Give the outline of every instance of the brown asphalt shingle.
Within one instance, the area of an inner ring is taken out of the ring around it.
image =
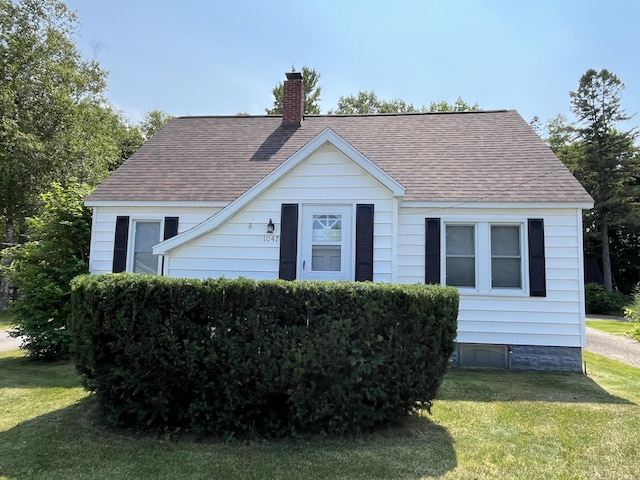
[[[328,127],[406,187],[405,201],[502,202],[590,202],[591,198],[566,168],[515,110],[508,111],[340,116],[306,116],[300,128],[281,127],[281,116],[187,117],[175,118],[134,154],[87,198],[88,202],[115,201],[232,201],[256,183]]]

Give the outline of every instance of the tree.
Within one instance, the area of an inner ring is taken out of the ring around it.
[[[318,84],[321,75],[315,69],[305,66],[301,70],[303,80],[305,99],[304,114],[320,114],[320,102],[321,88]],[[280,115],[283,113],[282,108],[283,103],[284,85],[282,81],[273,88],[274,103],[272,109],[266,109],[267,115]],[[292,67],[292,71],[295,71],[295,67]]]
[[[477,103],[472,105],[467,103],[459,96],[454,104],[450,104],[445,101],[431,102],[429,107],[429,111],[434,112],[453,112],[472,111],[476,111],[480,110],[480,109]]]
[[[640,223],[638,213],[638,182],[640,178],[637,150],[634,143],[636,133],[632,130],[624,131],[617,126],[622,122],[630,119],[622,107],[620,95],[625,86],[616,75],[604,69],[599,72],[590,68],[580,79],[578,89],[574,92],[570,92],[571,108],[576,118],[576,124],[574,128],[581,150],[572,168],[574,174],[593,198],[595,206],[585,217],[586,234],[597,232],[600,241],[605,291],[609,292],[613,291],[613,280],[610,247],[610,232],[620,227]]]
[[[375,114],[398,113],[431,112],[453,112],[479,110],[477,103],[473,105],[466,103],[459,96],[454,104],[450,104],[445,101],[432,102],[428,108],[424,106],[420,108],[416,108],[413,104],[400,99],[386,100],[379,100],[374,91],[360,91],[357,95],[353,95],[345,97],[341,96],[338,101],[337,109],[329,111],[330,114]]]
[[[160,110],[153,110],[146,113],[142,121],[140,122],[139,127],[142,133],[144,140],[147,141],[164,126],[167,122],[173,118],[171,115]]]
[[[353,95],[345,97],[341,96],[338,101],[338,105],[336,109],[329,112],[331,114],[374,114],[418,112],[418,110],[411,104],[407,104],[404,100],[396,99],[389,101],[379,100],[374,91],[360,91],[357,95]]]
[[[76,16],[59,0],[0,0],[0,213],[5,219],[4,243],[14,243],[16,226],[38,211],[40,205],[38,193],[44,191],[53,180],[62,180],[92,153],[105,151],[95,147],[95,137],[81,127],[92,126],[101,115],[104,102],[102,94],[106,87],[106,74],[95,61],[83,61],[71,38],[77,27]],[[90,145],[87,152],[81,152],[83,146]],[[95,163],[98,159],[94,157],[90,160]]]
[[[5,263],[2,248],[22,241],[27,218],[40,214],[43,206],[40,194],[48,189],[53,181],[64,184],[74,178],[91,185],[99,183],[144,142],[138,127],[129,127],[120,114],[107,103],[104,97],[107,75],[95,61],[83,61],[72,39],[78,25],[75,15],[60,0],[0,0],[0,263]],[[6,279],[0,274],[0,306],[6,302],[8,291]]]
[[[43,215],[30,219],[28,226],[29,241],[5,250],[5,255],[10,261],[10,267],[2,267],[9,275],[11,284],[18,289],[18,296],[12,308],[16,314],[17,328],[11,332],[12,336],[23,336],[23,347],[33,357],[49,359],[66,358],[69,353],[70,338],[66,326],[71,313],[69,301],[71,278],[88,271],[88,264],[91,223],[91,210],[83,204],[85,196],[92,190],[86,185],[72,182],[67,188],[55,182],[48,193],[41,195],[44,206]]]

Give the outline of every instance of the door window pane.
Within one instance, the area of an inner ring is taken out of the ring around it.
[[[475,227],[472,225],[446,225],[446,285],[464,287],[475,287]]]
[[[152,254],[152,247],[160,241],[160,222],[135,222],[135,231],[133,261],[133,270],[135,273],[158,274],[158,256]]]
[[[314,245],[312,248],[312,271],[341,271],[341,247],[338,245],[322,246]]]
[[[522,288],[522,280],[520,226],[501,226],[491,225],[491,268],[492,288]]]
[[[313,223],[312,242],[314,243],[323,242],[321,243],[330,242],[340,242],[342,237],[342,226],[341,215],[313,215]]]
[[[342,215],[330,214],[323,214],[319,215],[313,215],[312,244],[311,248],[312,260],[312,271],[341,271],[342,235]]]

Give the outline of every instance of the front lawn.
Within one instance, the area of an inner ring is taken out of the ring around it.
[[[173,441],[162,436],[105,429],[95,419],[93,398],[81,389],[71,363],[44,363],[27,360],[19,350],[0,354],[0,479],[103,479],[124,478],[147,479],[394,479],[398,478],[489,479],[503,478],[636,479],[640,458],[640,370],[585,352],[589,375],[570,374],[527,373],[452,370],[446,376],[431,416],[425,414],[408,419],[403,426],[378,433],[337,438],[316,437],[287,440],[242,442],[198,441],[187,436]]]
[[[625,336],[634,326],[635,322],[632,322],[624,320],[592,320],[586,319],[586,326],[592,328],[611,334],[616,335]]]

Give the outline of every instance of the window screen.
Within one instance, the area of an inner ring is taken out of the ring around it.
[[[160,241],[160,228],[161,222],[147,222],[137,221],[135,224],[135,234],[133,258],[133,270],[135,273],[154,274],[158,274],[158,256],[152,254],[152,247]]]
[[[446,284],[451,286],[466,287],[475,287],[475,267],[476,263],[475,254],[475,229],[474,225],[447,225],[446,230]]]
[[[492,288],[522,288],[521,257],[521,231],[520,226],[516,226],[491,225],[491,274]]]

